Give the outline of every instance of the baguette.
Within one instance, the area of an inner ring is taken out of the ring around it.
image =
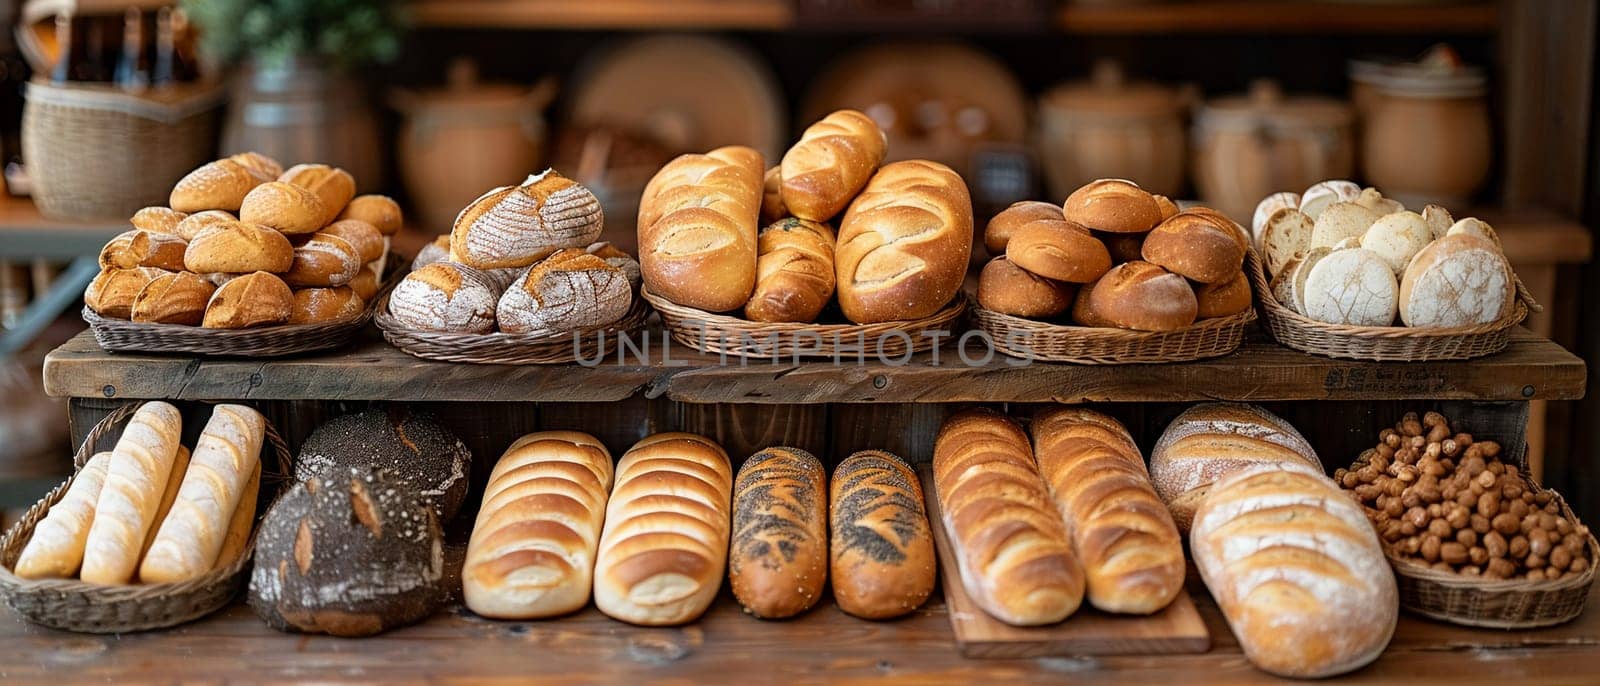
[[[167,519],[175,502],[192,457],[192,453],[187,447],[179,445],[172,467],[151,527],[147,531],[140,548],[138,559],[140,562],[145,558],[154,542],[160,527]],[[142,579],[137,579],[142,583],[150,583]]]
[[[875,174],[845,214],[840,227],[835,256],[837,293],[840,307],[849,321],[864,324],[929,317],[944,307],[958,293],[966,273],[973,236],[973,212],[969,192],[963,179],[950,168],[935,162],[912,160],[886,165]]]
[[[870,117],[858,111],[846,109],[833,112],[807,128],[799,140],[783,157],[780,168],[781,197],[784,207],[795,217],[816,222],[825,222],[843,210],[866,184],[883,160],[887,149],[887,136]]]
[[[262,464],[259,459],[241,494],[240,501],[229,520],[228,529],[217,557],[216,567],[225,566],[247,551],[254,528],[259,495],[262,471]]]
[[[23,579],[70,578],[77,574],[83,558],[86,539],[95,515],[95,506],[104,483],[112,453],[103,451],[92,456],[79,471],[63,496],[36,526],[30,539],[20,554],[14,567],[14,573]]]
[[[168,583],[186,580],[204,573],[216,564],[231,522],[246,486],[259,463],[265,432],[265,420],[256,410],[242,405],[222,404],[216,406],[196,445],[192,459],[178,490],[172,513],[163,520],[141,564],[139,576],[146,583]]]
[[[839,464],[830,483],[830,570],[835,601],[843,612],[866,619],[886,619],[905,615],[919,608],[933,591],[936,575],[936,559],[922,491],[915,473],[902,459],[885,451],[869,450],[855,453]]]
[[[780,220],[763,228],[759,235],[756,287],[744,310],[746,319],[764,322],[813,322],[832,298],[835,281],[834,252],[834,234],[827,225],[793,217]]]
[[[132,580],[148,532],[155,524],[166,486],[178,455],[182,423],[181,414],[176,407],[164,402],[153,401],[144,404],[132,417],[112,452],[104,485],[96,502],[95,513],[86,541],[80,578],[88,583],[125,584]]]
[[[763,164],[760,153],[747,147],[729,146],[701,155],[683,155],[666,164],[648,183],[641,198],[638,221],[639,256],[644,282],[651,292],[678,304],[714,312],[734,311],[748,301],[756,281],[758,219],[762,202]]]
[[[800,449],[778,447],[762,450],[747,458],[738,473],[733,490],[732,538],[729,560],[729,581],[734,594],[747,613],[762,618],[786,618],[802,613],[818,602],[827,578],[828,550],[826,472],[818,458]]]

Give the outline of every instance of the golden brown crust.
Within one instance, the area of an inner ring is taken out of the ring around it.
[[[744,308],[745,317],[752,321],[775,322],[813,322],[831,299],[835,288],[834,234],[827,225],[792,217],[778,221],[763,228],[758,238],[759,255],[755,290]]]
[[[397,202],[387,196],[375,194],[359,195],[350,200],[336,219],[356,219],[368,222],[383,235],[388,236],[397,233],[403,226],[403,214]]]
[[[835,601],[843,612],[866,619],[886,619],[908,614],[922,605],[934,589],[936,560],[924,498],[916,474],[901,458],[883,451],[871,450],[856,452],[838,464],[830,483],[830,573]]]
[[[1197,309],[1196,319],[1203,319],[1229,316],[1246,311],[1252,306],[1252,293],[1248,279],[1242,271],[1230,280],[1212,284],[1206,284],[1196,289]]]
[[[188,244],[175,235],[135,229],[116,236],[102,248],[99,257],[99,266],[103,269],[115,268],[128,269],[142,266],[158,268],[171,271],[184,269],[184,253]]]
[[[872,119],[859,111],[846,109],[833,112],[807,128],[797,143],[784,155],[780,168],[782,205],[794,216],[816,222],[825,222],[843,210],[867,183],[883,160],[887,147],[887,137]]]
[[[342,169],[322,164],[301,164],[290,168],[282,173],[276,180],[300,186],[315,193],[321,202],[324,213],[321,219],[323,225],[327,224],[340,214],[355,195],[356,189],[355,181],[349,173]]]
[[[959,290],[967,270],[973,236],[973,212],[967,185],[957,173],[936,161],[912,160],[887,164],[874,175],[846,213],[840,227],[835,256],[837,298],[845,317],[858,324],[914,319],[931,316],[949,303]]]
[[[977,296],[981,306],[989,310],[1020,317],[1043,319],[1054,317],[1064,312],[1072,305],[1075,294],[1075,286],[1045,279],[1015,265],[1002,255],[986,264],[980,274]]]
[[[820,599],[827,577],[828,549],[828,514],[826,470],[816,457],[800,449],[777,447],[762,450],[747,458],[737,475],[733,489],[733,507],[728,575],[733,594],[747,611],[760,618],[786,618],[806,611]]]
[[[194,170],[177,182],[170,195],[169,204],[173,210],[189,213],[212,210],[238,211],[246,195],[257,186],[275,179],[282,169],[275,161],[256,153],[242,153],[224,159],[213,161]]]
[[[238,329],[286,323],[293,312],[294,297],[288,286],[277,275],[260,271],[232,279],[217,289],[208,302],[202,324],[206,328]]]
[[[1018,201],[994,216],[985,228],[983,238],[985,246],[991,256],[997,257],[1005,255],[1010,238],[1018,227],[1038,219],[1059,220],[1064,218],[1061,206],[1041,201]]]
[[[385,245],[382,234],[368,222],[355,219],[344,219],[333,222],[317,233],[336,236],[350,243],[357,251],[362,263],[369,263],[380,259],[384,256]]]
[[[1193,289],[1186,280],[1147,262],[1135,261],[1114,267],[1095,283],[1085,286],[1074,309],[1074,317],[1087,326],[1105,326],[1146,331],[1172,331],[1192,325],[1199,309]]]
[[[1089,283],[1099,278],[1112,267],[1112,259],[1104,243],[1092,236],[1087,229],[1062,219],[1038,219],[1017,227],[1009,240],[1006,250],[1006,257],[1017,266],[1045,278],[1072,283]]]
[[[103,317],[119,319],[130,319],[133,304],[139,292],[151,281],[168,272],[154,267],[137,267],[129,269],[104,269],[86,288],[84,298],[86,306]]]
[[[204,229],[189,242],[184,255],[184,265],[187,270],[198,273],[246,273],[255,271],[285,272],[293,265],[295,249],[284,235],[266,226],[239,221],[214,224]]]
[[[638,224],[639,256],[644,282],[651,292],[677,304],[714,312],[737,310],[748,301],[755,285],[758,248],[758,225],[762,196],[764,165],[759,152],[743,146],[727,146],[702,155],[683,155],[666,164],[648,183],[641,198]]]
[[[258,185],[246,195],[239,209],[239,216],[242,221],[255,223],[270,227],[286,234],[303,234],[312,233],[325,226],[326,210],[320,197],[312,191],[301,186],[281,181],[274,181]]]
[[[340,320],[360,315],[364,307],[364,300],[350,287],[334,287],[332,288],[305,288],[294,291],[294,301],[288,323],[293,324],[313,323]]]
[[[1062,205],[1065,218],[1093,230],[1118,233],[1140,233],[1149,231],[1162,221],[1163,209],[1152,195],[1133,182],[1117,179],[1100,179],[1075,190]]]
[[[136,322],[168,323],[195,326],[202,322],[208,303],[216,288],[208,279],[191,272],[175,272],[161,275],[152,280],[139,291],[132,306],[131,319]]]
[[[763,194],[760,217],[763,227],[791,215],[783,203],[781,192],[782,188],[781,167],[775,166],[766,171],[763,183]]]
[[[1240,273],[1247,245],[1241,241],[1242,235],[1226,217],[1210,211],[1190,210],[1178,214],[1163,222],[1150,233],[1143,243],[1141,254],[1144,260],[1192,280],[1202,283],[1216,283],[1233,279]]]
[[[154,206],[141,209],[130,218],[130,223],[134,228],[159,234],[168,234],[182,237],[177,228],[189,215],[166,207]]]
[[[191,241],[204,229],[216,224],[238,221],[236,216],[227,212],[219,210],[208,210],[188,215],[175,226],[175,233],[186,241]]]
[[[336,235],[319,232],[303,244],[294,248],[292,267],[283,274],[284,281],[293,287],[318,287],[322,288],[346,285],[358,275],[364,265],[356,247],[344,239]]]
[[[371,301],[379,289],[380,281],[375,262],[363,266],[355,278],[346,285],[365,301]]]

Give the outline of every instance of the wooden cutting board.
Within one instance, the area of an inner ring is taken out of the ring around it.
[[[1210,649],[1210,636],[1186,588],[1165,610],[1150,616],[1113,615],[1093,609],[1086,600],[1081,608],[1066,620],[1055,625],[1038,627],[1015,627],[996,620],[983,611],[966,591],[953,547],[943,524],[943,514],[935,494],[931,465],[921,465],[919,469],[939,563],[946,603],[957,643],[963,655],[970,658],[1014,658],[1058,656],[1203,653]]]

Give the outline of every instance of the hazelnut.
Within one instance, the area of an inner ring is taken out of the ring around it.
[[[1393,543],[1403,537],[1401,530],[1402,523],[1395,520],[1391,520],[1384,525],[1381,536],[1385,542]]]
[[[1414,506],[1406,511],[1404,514],[1405,521],[1420,530],[1427,527],[1430,519],[1427,510],[1420,506]]]
[[[1487,464],[1486,471],[1495,474],[1497,477],[1505,473],[1505,464],[1490,459]]]
[[[1382,490],[1386,495],[1395,496],[1399,496],[1405,491],[1406,487],[1404,482],[1397,480],[1390,480],[1383,484]]]
[[[1418,469],[1412,465],[1403,465],[1395,476],[1400,481],[1408,483],[1416,481],[1419,474]]]
[[[1403,553],[1407,555],[1415,555],[1419,552],[1422,540],[1413,534],[1408,534],[1408,536],[1401,541],[1400,548]]]
[[[1415,536],[1418,532],[1418,528],[1412,522],[1407,519],[1401,519],[1402,531],[1405,536]]]
[[[1586,558],[1578,557],[1574,557],[1571,562],[1568,571],[1575,573],[1581,573],[1587,570],[1589,566],[1589,562]]]
[[[1405,444],[1410,447],[1418,451],[1422,450],[1426,446],[1427,442],[1425,437],[1418,435],[1408,437]]]
[[[1503,512],[1491,519],[1491,524],[1496,531],[1508,536],[1514,535],[1520,533],[1520,521],[1513,513]]]
[[[1563,576],[1563,572],[1555,567],[1547,566],[1544,570],[1544,577],[1548,580],[1555,580],[1560,578]]]
[[[1473,514],[1470,518],[1470,525],[1471,529],[1481,535],[1490,532],[1492,528],[1490,519],[1480,514]]]
[[[1428,411],[1423,415],[1422,420],[1423,426],[1431,428],[1443,425],[1448,429],[1448,420],[1441,413],[1434,411]]]
[[[1503,579],[1511,577],[1516,571],[1514,564],[1503,558],[1494,558],[1487,563],[1486,576]]]
[[[1375,453],[1374,460],[1381,459],[1386,463],[1392,460],[1395,454],[1395,448],[1385,443],[1381,443],[1375,447]]]
[[[1520,500],[1510,501],[1509,508],[1503,506],[1501,511],[1509,510],[1512,515],[1519,521],[1530,512],[1533,511],[1526,503]]]
[[[1477,485],[1486,490],[1492,488],[1496,482],[1496,477],[1492,471],[1484,471],[1477,476],[1474,482]]]
[[[1452,438],[1441,441],[1441,452],[1445,455],[1452,458],[1460,454],[1463,446]]]
[[[1481,496],[1469,488],[1464,490],[1460,490],[1453,499],[1459,505],[1470,509],[1476,507],[1478,500]]]
[[[1399,426],[1399,430],[1404,436],[1411,437],[1420,437],[1423,433],[1423,426],[1415,412],[1409,412],[1402,419]]]
[[[1553,531],[1557,531],[1557,517],[1553,514],[1541,512],[1538,516],[1538,528],[1542,529],[1548,532]]]
[[[1523,493],[1523,487],[1515,482],[1503,484],[1501,491],[1502,496],[1508,499],[1520,499]]]
[[[1545,573],[1538,569],[1531,569],[1526,572],[1526,578],[1530,581],[1538,582],[1546,579]]]
[[[1462,567],[1459,571],[1459,573],[1466,576],[1476,577],[1481,575],[1481,568],[1475,564]]]
[[[1452,565],[1459,565],[1465,563],[1469,559],[1467,547],[1457,542],[1449,542],[1441,544],[1439,552],[1441,560]]]
[[[1538,513],[1530,513],[1519,519],[1519,528],[1522,533],[1526,534],[1536,529],[1538,524]]]
[[[1549,504],[1553,499],[1553,492],[1546,490],[1538,492],[1535,496],[1535,501],[1538,505],[1543,506]]]
[[[1500,510],[1500,498],[1498,494],[1491,492],[1485,492],[1478,497],[1476,503],[1476,511],[1483,516],[1493,518],[1499,514]]]
[[[1545,567],[1546,561],[1543,556],[1530,554],[1524,561],[1524,565],[1530,569],[1541,569]]]
[[[1569,568],[1574,558],[1571,552],[1567,549],[1563,547],[1557,547],[1551,551],[1548,558],[1548,562],[1551,568],[1564,571]]]
[[[1564,536],[1572,533],[1572,525],[1570,521],[1564,518],[1557,518],[1555,524],[1555,529]]]
[[[1501,451],[1501,447],[1496,441],[1483,441],[1474,444],[1480,447],[1483,455],[1487,458],[1493,458],[1499,455]]]
[[[1395,430],[1390,428],[1386,428],[1381,430],[1378,436],[1380,442],[1387,444],[1390,438],[1395,436]]]
[[[1390,517],[1398,517],[1406,510],[1400,498],[1390,498],[1388,502],[1382,510],[1382,513]]]
[[[1398,449],[1402,442],[1402,437],[1392,429],[1388,429],[1388,434],[1383,437],[1383,443],[1393,449]]]
[[[1426,435],[1426,438],[1430,444],[1436,445],[1450,438],[1451,434],[1448,425],[1442,423],[1433,426]]]
[[[1508,552],[1508,545],[1505,538],[1498,531],[1491,531],[1483,536],[1483,546],[1491,558],[1497,559],[1504,558]]]
[[[1442,519],[1434,519],[1429,522],[1427,530],[1430,535],[1438,537],[1441,539],[1450,539],[1453,535],[1453,530],[1446,520]]]
[[[1358,500],[1365,502],[1369,502],[1375,499],[1381,492],[1380,486],[1372,484],[1364,484],[1357,487],[1352,491]]]
[[[1490,558],[1489,554],[1485,548],[1481,546],[1471,546],[1468,552],[1469,558],[1473,564],[1481,566],[1487,563]]]
[[[1530,547],[1528,539],[1520,534],[1511,538],[1508,545],[1508,554],[1515,559],[1525,559],[1529,554]]]
[[[1473,530],[1464,528],[1457,531],[1455,535],[1455,540],[1468,547],[1473,547],[1478,543],[1479,537],[1477,533]]]
[[[1543,530],[1535,529],[1527,534],[1529,550],[1532,555],[1536,555],[1542,558],[1547,558],[1551,555],[1553,546]]]
[[[1440,538],[1430,534],[1423,539],[1420,548],[1420,553],[1423,559],[1430,563],[1438,561],[1442,544]]]
[[[1469,434],[1465,433],[1457,433],[1451,439],[1464,449],[1468,446],[1472,445],[1473,441],[1473,437]]]

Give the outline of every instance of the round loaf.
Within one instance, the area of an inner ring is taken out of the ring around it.
[[[497,303],[496,318],[500,331],[508,333],[524,333],[538,331],[563,332],[613,323],[625,315],[632,303],[632,291],[622,271],[579,249],[566,249],[557,252],[525,272],[507,288]]]
[[[261,270],[231,279],[218,288],[208,302],[202,324],[206,328],[240,329],[261,326],[286,323],[293,312],[294,298],[290,288],[277,276]]]
[[[1065,312],[1072,304],[1076,292],[1073,286],[1043,278],[1017,266],[1002,255],[995,258],[985,265],[980,274],[977,295],[979,304],[986,309],[1014,316],[1037,319],[1048,319]]]
[[[820,599],[827,577],[828,533],[827,473],[820,461],[808,452],[794,448],[776,447],[760,451],[747,458],[737,474],[733,489],[733,510],[728,573],[731,589],[745,610],[758,618],[773,619],[792,617],[810,608]]]
[[[385,243],[383,235],[372,225],[362,220],[348,219],[333,222],[321,230],[318,234],[336,236],[343,239],[355,247],[362,263],[370,263],[381,259],[385,252]]]
[[[1321,470],[1322,466],[1314,449],[1294,427],[1278,416],[1258,406],[1236,403],[1204,403],[1189,408],[1170,423],[1151,452],[1149,468],[1153,484],[1181,530],[1187,533],[1196,508],[1202,503],[1215,481],[1231,473],[1261,464],[1300,463]]]
[[[294,304],[288,324],[304,324],[336,321],[354,317],[362,312],[365,305],[364,300],[351,288],[347,286],[327,288],[303,288],[294,291]]]
[[[782,186],[781,169],[778,165],[768,169],[763,178],[763,192],[760,219],[763,226],[773,223],[790,215],[782,199]]]
[[[1016,229],[1008,242],[1005,255],[1010,262],[1039,276],[1059,281],[1074,283],[1089,283],[1104,275],[1112,266],[1112,259],[1104,243],[1093,237],[1087,229],[1062,219],[1041,219],[1026,223]]]
[[[1250,309],[1252,302],[1252,298],[1249,280],[1241,270],[1230,280],[1209,284],[1205,284],[1194,290],[1197,303],[1196,319],[1205,319],[1235,315]]]
[[[344,170],[323,164],[300,164],[287,169],[277,180],[299,186],[311,191],[318,196],[324,211],[321,221],[324,226],[339,215],[355,195],[356,185],[352,176]]]
[[[1079,295],[1084,307],[1074,309],[1074,317],[1087,326],[1101,326],[1147,331],[1172,331],[1192,325],[1197,315],[1198,305],[1193,289],[1185,279],[1148,262],[1137,261],[1115,266],[1101,278],[1083,289],[1087,295]]]
[[[161,234],[178,236],[182,237],[178,230],[178,226],[189,216],[185,213],[176,211],[166,207],[153,206],[140,209],[131,217],[130,224],[136,229]]]
[[[560,249],[581,247],[591,243],[599,236],[604,220],[601,205],[590,190],[552,170],[525,178],[521,185],[494,188],[468,204],[456,218],[451,235],[452,260],[482,269],[519,268],[529,266]]]
[[[1427,204],[1420,215],[1429,228],[1431,239],[1442,238],[1456,222],[1449,211],[1445,208],[1435,204]]]
[[[355,278],[346,285],[365,302],[371,302],[379,289],[380,281],[376,263],[369,263],[360,270]]]
[[[202,230],[188,243],[184,256],[184,267],[189,271],[200,273],[246,273],[258,271],[277,273],[289,271],[295,260],[295,249],[283,234],[266,226],[242,221],[213,224]]]
[[[363,265],[358,249],[349,242],[337,235],[320,232],[312,235],[308,241],[294,248],[291,268],[283,275],[285,282],[294,287],[328,287],[346,285],[357,276]]]
[[[422,246],[413,260],[411,269],[415,271],[433,263],[450,261],[450,234],[446,233],[437,237],[432,241]]]
[[[118,319],[130,319],[132,308],[137,296],[148,283],[168,272],[154,267],[138,267],[129,269],[103,269],[86,288],[84,298],[86,306],[103,317]]]
[[[178,212],[192,213],[211,210],[239,211],[245,198],[251,190],[278,177],[282,172],[281,166],[274,160],[258,153],[246,152],[208,163],[190,172],[175,184],[169,198],[169,206]]]
[[[1166,196],[1159,194],[1151,194],[1160,209],[1161,221],[1165,221],[1178,213],[1180,209],[1176,203]]]
[[[131,311],[131,320],[138,322],[177,324],[192,326],[201,324],[209,302],[216,288],[209,280],[191,272],[174,272],[160,275],[145,285],[136,296]]]
[[[1360,197],[1361,187],[1353,182],[1346,180],[1328,180],[1312,185],[1302,194],[1297,209],[1315,221],[1326,209],[1334,204],[1347,202],[1352,203]]]
[[[208,210],[188,215],[175,226],[174,233],[186,241],[191,241],[204,229],[216,224],[238,221],[234,215],[220,210]]]
[[[1299,193],[1289,192],[1280,192],[1269,195],[1258,203],[1252,217],[1251,234],[1255,244],[1260,244],[1269,218],[1282,209],[1298,209],[1301,199]]]
[[[1361,326],[1390,326],[1393,322],[1397,311],[1399,286],[1394,274],[1384,260],[1374,252],[1361,248],[1335,249],[1325,257],[1311,264],[1301,291],[1305,316],[1327,323]],[[1305,270],[1308,265],[1303,265],[1298,269]]]
[[[246,195],[239,209],[239,216],[242,221],[255,223],[270,227],[286,234],[306,234],[315,232],[326,224],[327,212],[320,197],[312,191],[301,186],[279,181],[273,181],[256,187]]]
[[[1408,327],[1455,327],[1492,323],[1512,311],[1516,296],[1514,274],[1505,257],[1492,242],[1474,235],[1453,235],[1434,241],[1420,252],[1405,271],[1399,294],[1399,310],[1401,319]]]
[[[1010,238],[1019,227],[1038,219],[1061,220],[1065,218],[1060,206],[1040,201],[1018,201],[994,216],[985,227],[983,238],[985,246],[991,256],[997,257],[1005,255]]]
[[[1353,202],[1340,202],[1330,205],[1314,218],[1310,247],[1331,247],[1343,240],[1351,238],[1359,240],[1380,216],[1368,208]]]
[[[935,586],[936,558],[923,493],[916,474],[901,458],[885,451],[869,450],[856,452],[839,463],[830,480],[830,575],[835,601],[842,612],[865,619],[888,619],[913,612],[925,602]]]
[[[1149,231],[1162,221],[1163,211],[1153,196],[1131,181],[1116,179],[1100,179],[1081,187],[1072,193],[1063,204],[1064,217],[1068,220],[1093,230],[1117,233],[1143,233]]]
[[[602,241],[594,243],[584,248],[585,252],[600,258],[610,265],[622,270],[632,289],[637,290],[641,283],[641,272],[640,265],[635,257],[616,247],[609,242]]]
[[[1401,211],[1380,217],[1361,237],[1359,246],[1378,254],[1396,275],[1403,274],[1413,258],[1433,240],[1432,230],[1422,216],[1413,212]]]
[[[1487,239],[1498,249],[1502,249],[1502,243],[1498,235],[1488,223],[1474,217],[1468,217],[1454,223],[1447,228],[1444,235],[1449,236],[1461,235],[1465,234]]]
[[[390,314],[408,327],[419,330],[470,333],[488,333],[494,329],[496,307],[501,293],[483,272],[465,265],[442,261],[411,272],[393,288],[389,301]]]
[[[383,408],[337,417],[321,425],[305,439],[295,463],[295,479],[302,482],[331,475],[352,467],[380,469],[392,474],[405,489],[422,497],[441,521],[447,523],[458,513],[468,491],[472,458],[471,452],[458,437],[429,414],[412,412],[402,404],[389,404]]]
[[[887,147],[887,136],[870,117],[858,111],[846,109],[833,112],[807,128],[783,157],[780,167],[782,202],[789,212],[798,218],[819,222],[827,221],[845,208],[867,183],[883,160]]]
[[[1182,212],[1163,222],[1149,234],[1143,243],[1141,253],[1144,260],[1188,279],[1207,284],[1230,280],[1240,272],[1246,249],[1231,221],[1217,215],[1190,210]]]
[[[791,217],[777,221],[763,228],[758,237],[758,256],[756,286],[744,309],[745,317],[751,321],[774,322],[813,322],[831,299],[835,289],[834,234],[826,224]]]
[[[894,162],[881,168],[851,205],[841,224],[835,258],[838,300],[845,317],[858,324],[915,319],[931,316],[950,302],[959,292],[970,259],[973,234],[973,212],[969,192],[963,179],[946,165],[923,160]]]
[[[104,246],[99,255],[99,266],[103,269],[119,268],[126,269],[143,266],[176,271],[184,269],[184,255],[188,243],[174,235],[135,229],[119,234]]]
[[[382,235],[390,236],[398,232],[403,226],[403,214],[397,202],[387,196],[374,194],[355,196],[346,205],[341,213],[336,218],[340,220],[353,219],[364,221],[376,228]]]

